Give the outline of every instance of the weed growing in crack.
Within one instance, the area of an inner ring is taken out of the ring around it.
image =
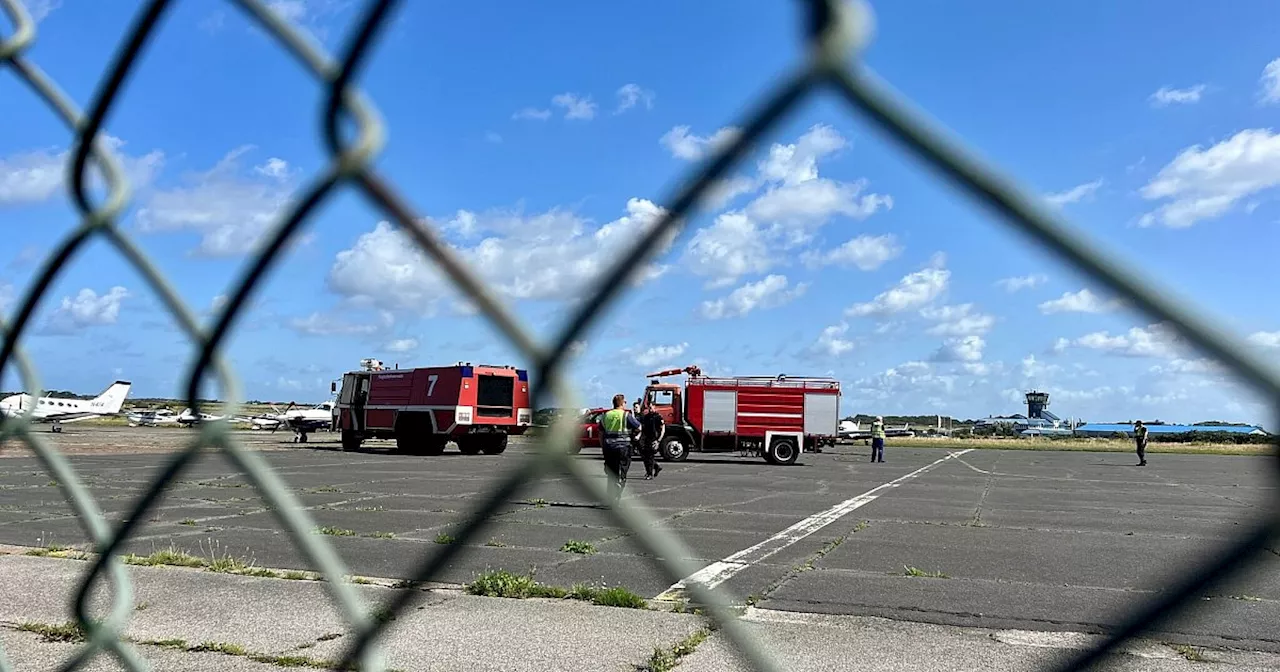
[[[1179,653],[1185,659],[1192,662],[1208,662],[1201,653],[1202,649],[1183,644],[1176,644],[1170,643],[1169,646]]]
[[[331,536],[356,536],[355,532],[351,530],[329,526],[316,528],[315,532],[319,534]]]
[[[570,589],[537,583],[532,574],[518,575],[505,570],[483,572],[473,581],[465,585],[464,589],[468,594],[493,597],[503,597],[520,599],[535,598],[570,599],[589,602],[601,606],[642,609],[647,607],[647,601],[639,595],[623,587],[595,587],[585,584],[576,584]]]
[[[559,550],[562,552],[591,555],[597,552],[595,548],[591,543],[582,541],[571,540],[564,543]]]
[[[914,567],[904,566],[904,575],[911,577],[939,578],[944,579],[951,578],[940,571],[929,573]]]
[[[38,634],[44,642],[52,642],[75,643],[86,641],[86,634],[77,622],[68,621],[62,624],[48,624],[36,622],[24,622],[17,625],[17,630]]]
[[[646,663],[636,666],[637,672],[669,672],[677,666],[683,658],[692,653],[711,633],[710,628],[701,628],[668,649],[656,647]]]

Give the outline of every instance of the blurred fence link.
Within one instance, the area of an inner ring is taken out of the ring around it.
[[[233,416],[241,404],[239,382],[218,351],[258,283],[313,210],[340,185],[351,185],[399,226],[533,366],[533,406],[581,407],[561,374],[570,345],[591,326],[663,237],[677,236],[712,188],[772,129],[816,90],[831,89],[883,132],[1027,236],[1080,269],[1155,320],[1166,322],[1191,344],[1220,361],[1280,407],[1280,378],[1230,334],[1219,331],[1170,293],[1093,246],[1030,194],[934,126],[856,60],[873,33],[872,12],[862,0],[794,0],[805,19],[809,53],[744,115],[737,138],[694,171],[664,203],[664,215],[603,276],[549,345],[538,343],[480,279],[372,166],[386,130],[375,109],[353,85],[362,64],[397,0],[369,0],[336,62],[260,0],[232,1],[312,74],[326,95],[321,127],[332,160],[298,197],[234,287],[212,326],[205,329],[153,264],[115,225],[131,195],[120,164],[98,132],[172,0],[151,0],[140,9],[84,114],[26,54],[37,38],[30,12],[18,0],[0,0],[14,32],[0,36],[0,66],[12,72],[64,122],[75,138],[65,181],[82,222],[44,261],[10,321],[1,321],[0,373],[13,364],[28,392],[44,390],[18,343],[40,300],[80,247],[97,236],[103,238],[135,267],[191,340],[196,350],[187,380],[187,403],[198,413],[201,385],[216,383]],[[477,536],[500,506],[549,471],[568,471],[576,488],[599,502],[607,501],[604,486],[568,450],[578,439],[574,419],[563,415],[539,441],[537,451],[500,481],[452,543],[418,562],[413,578],[382,605],[366,605],[346,580],[346,566],[323,536],[310,534],[315,522],[263,457],[241,446],[223,423],[204,424],[191,444],[171,458],[125,520],[112,529],[71,464],[22,418],[4,423],[0,438],[24,441],[58,483],[94,543],[96,554],[71,606],[87,640],[61,669],[75,671],[95,656],[111,654],[128,670],[150,670],[146,659],[122,635],[132,608],[132,587],[120,558],[121,547],[163,492],[203,450],[221,453],[252,482],[307,560],[319,570],[354,635],[336,667],[385,670],[378,639],[385,624],[424,594],[419,589]],[[1175,585],[1135,608],[1101,643],[1063,663],[1060,669],[1082,669],[1100,661],[1121,643],[1154,628],[1196,602],[1199,594],[1244,569],[1280,530],[1280,516],[1271,511]],[[609,510],[616,523],[629,529],[674,584],[700,569],[678,536],[661,528],[646,508],[624,501]],[[694,583],[685,588],[749,665],[758,670],[781,670],[771,653],[746,632],[726,595]],[[111,608],[105,618],[89,613],[89,595],[103,581],[111,588]],[[88,189],[91,162],[106,195],[95,204]],[[339,131],[342,121],[355,126],[354,138],[348,141]],[[13,669],[0,649],[0,671]]]

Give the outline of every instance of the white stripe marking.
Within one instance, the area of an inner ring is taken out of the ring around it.
[[[712,589],[747,568],[779,552],[857,509],[877,499],[883,492],[919,475],[948,460],[964,454],[975,449],[964,449],[941,458],[932,463],[800,521],[769,538],[757,544],[709,565],[674,584],[655,599],[659,600],[668,599],[691,583],[701,584],[708,589]]]

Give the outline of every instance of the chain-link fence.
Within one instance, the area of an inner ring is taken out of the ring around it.
[[[206,331],[148,258],[115,226],[130,197],[121,166],[99,135],[121,87],[172,0],[151,0],[139,11],[85,114],[25,54],[37,36],[28,10],[18,0],[0,0],[15,32],[0,39],[0,60],[64,122],[76,140],[67,184],[83,223],[46,259],[4,331],[0,370],[15,365],[28,392],[44,389],[18,344],[36,305],[78,249],[95,237],[104,238],[134,266],[178,321],[198,351],[188,376],[187,403],[199,412],[199,387],[210,378],[219,385],[233,415],[241,404],[237,380],[218,350],[258,283],[313,210],[341,184],[354,186],[406,232],[532,364],[534,406],[581,407],[561,376],[568,348],[611,302],[662,237],[675,235],[714,183],[729,171],[767,131],[818,89],[829,88],[919,158],[1033,240],[1077,266],[1155,320],[1166,321],[1192,345],[1221,362],[1280,408],[1280,378],[1230,335],[1213,328],[1177,298],[1101,253],[1035,198],[934,127],[857,61],[858,51],[872,35],[871,11],[859,1],[801,0],[795,3],[807,15],[808,51],[801,63],[745,114],[738,137],[684,181],[658,223],[606,273],[549,345],[538,343],[371,165],[385,135],[376,111],[353,84],[369,48],[387,22],[395,0],[370,0],[336,63],[258,0],[234,2],[306,68],[325,89],[324,132],[331,162],[303,192],[238,283],[212,327]],[[149,670],[146,660],[121,637],[132,605],[132,590],[118,551],[167,488],[203,450],[219,451],[252,482],[307,560],[320,572],[354,635],[338,666],[384,670],[378,640],[384,624],[424,594],[416,589],[444,568],[483,528],[500,506],[553,468],[569,471],[575,486],[597,501],[606,502],[604,487],[569,452],[578,431],[572,418],[562,417],[539,441],[539,450],[494,489],[453,543],[418,563],[413,577],[388,603],[369,608],[345,580],[346,568],[324,537],[307,533],[313,522],[294,494],[261,456],[241,446],[222,423],[206,423],[187,447],[172,458],[119,526],[112,530],[70,463],[29,425],[29,417],[4,423],[0,438],[24,441],[57,481],[96,547],[97,555],[81,583],[73,608],[87,641],[62,669],[73,670],[107,651],[129,670]],[[1280,507],[1274,506],[1245,533],[1219,549],[1181,582],[1135,608],[1100,644],[1065,662],[1062,669],[1080,669],[1096,663],[1123,642],[1156,627],[1197,602],[1197,596],[1245,569],[1280,530]],[[646,510],[625,502],[608,510],[616,523],[629,529],[675,584],[700,568],[681,558],[692,557],[676,534],[663,530]],[[748,663],[760,670],[780,669],[771,655],[746,633],[722,594],[694,583],[687,588]],[[112,586],[112,607],[105,619],[93,620],[88,607],[90,590],[102,579]],[[106,200],[94,204],[87,189],[90,160],[104,178]],[[357,133],[350,143],[340,135],[340,122],[353,122]],[[13,669],[0,650],[0,671]]]

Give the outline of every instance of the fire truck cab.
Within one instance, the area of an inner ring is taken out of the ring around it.
[[[733,377],[705,377],[697,366],[650,373],[644,397],[662,416],[667,427],[658,449],[665,460],[680,461],[686,459],[690,451],[709,452],[739,451],[760,456],[769,464],[793,465],[801,452],[811,452],[816,447],[835,444],[838,433],[840,382],[832,378],[779,376]],[[659,382],[658,377],[689,374],[685,386]]]
[[[499,454],[506,450],[508,435],[523,435],[532,421],[527,371],[510,366],[473,365],[462,361],[452,366],[388,370],[375,360],[364,360],[363,369],[344,373],[335,411],[335,429],[340,431],[343,450],[356,450],[365,439],[395,439],[398,450],[412,454],[440,455],[449,441],[455,442],[462,454]]]

